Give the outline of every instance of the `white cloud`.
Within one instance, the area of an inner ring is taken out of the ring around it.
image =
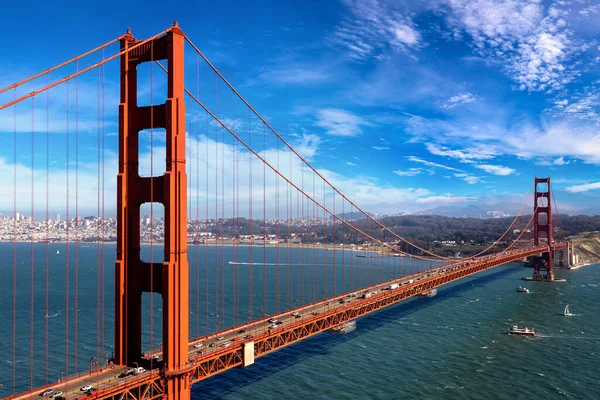
[[[318,152],[318,148],[321,142],[321,138],[314,134],[303,134],[300,138],[291,143],[294,149],[303,157],[309,161],[311,161]]]
[[[600,182],[597,182],[593,183],[579,185],[566,187],[565,191],[569,193],[579,193],[586,192],[592,190],[600,189]]]
[[[599,14],[600,12],[600,5],[592,5],[579,10],[579,14],[580,14],[585,17],[588,17],[595,14]]]
[[[597,111],[600,105],[600,96],[597,94],[592,92],[588,92],[581,95],[581,94],[573,96],[570,101],[565,99],[560,101],[555,102],[554,113],[558,116],[572,119],[587,120],[595,122],[600,122],[600,115]]]
[[[445,102],[442,106],[443,108],[450,109],[463,104],[466,104],[474,102],[477,100],[477,97],[470,93],[465,93],[453,96]]]
[[[391,171],[394,173],[400,176],[415,176],[420,174],[424,171],[422,169],[418,168],[408,168],[410,169],[404,171],[400,170]]]
[[[350,57],[359,61],[365,61],[379,57],[389,49],[407,51],[411,49],[420,49],[423,45],[422,35],[415,29],[415,25],[411,19],[394,10],[392,6],[378,0],[342,0],[350,12],[336,28],[332,40],[332,44],[346,48]]]
[[[414,28],[409,25],[405,23],[399,22],[393,22],[391,29],[395,37],[395,39],[404,44],[411,46],[417,45],[421,39],[420,35]]]
[[[346,161],[346,165],[351,166],[356,166],[357,164],[353,162],[348,161],[347,163]]]
[[[564,4],[558,3],[550,5],[546,10],[540,0],[446,0],[449,10],[447,17],[449,25],[455,29],[455,36],[460,37],[464,31],[472,38],[475,51],[481,56],[489,59],[502,61],[505,65],[505,70],[517,84],[518,90],[541,91],[553,91],[561,89],[578,75],[581,67],[569,61],[585,49],[585,44],[575,39],[567,24],[568,8],[561,8]]]
[[[479,165],[475,165],[475,167],[491,174],[502,176],[507,176],[516,173],[516,170],[511,168],[499,165],[481,164],[477,164]]]
[[[466,173],[455,173],[454,176],[463,180],[469,184],[473,185],[478,183],[483,182],[481,177],[476,176]]]
[[[371,126],[372,124],[366,120],[350,112],[341,109],[328,108],[324,109],[318,110],[316,115],[318,120],[314,125],[324,128],[329,135],[338,136],[356,136],[362,134],[361,126]]]
[[[391,148],[387,146],[372,146],[372,149],[379,151],[384,150],[388,150]]]
[[[413,156],[409,156],[407,157],[410,161],[420,163],[431,167],[444,169],[453,171],[464,172],[462,170],[433,162],[429,161]]]
[[[427,143],[426,146],[427,150],[432,154],[436,155],[449,157],[457,159],[464,163],[471,163],[475,160],[486,160],[494,158],[496,155],[496,151],[494,148],[480,145],[472,148],[466,148],[459,150],[458,149],[452,150],[447,147],[438,145],[431,143]]]
[[[542,120],[540,126],[533,125],[529,120],[520,120],[512,125],[502,120],[492,120],[470,117],[453,120],[441,120],[412,117],[406,120],[406,131],[414,136],[414,141],[428,141],[441,139],[449,143],[459,143],[467,141],[478,147],[489,150],[489,155],[512,155],[526,159],[542,159],[546,157],[567,157],[573,159],[578,159],[588,163],[600,165],[600,125],[589,120],[569,119],[555,120],[557,119]],[[436,151],[435,147],[430,148]]]
[[[287,85],[292,84],[308,85],[320,83],[329,79],[330,75],[325,71],[317,69],[313,66],[289,66],[287,67],[276,67],[266,71],[261,74],[260,77],[267,82]]]
[[[567,165],[571,163],[571,160],[565,160],[565,158],[564,157],[560,157],[556,159],[551,163],[558,166],[560,166]]]

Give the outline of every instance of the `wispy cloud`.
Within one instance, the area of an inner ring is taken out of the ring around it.
[[[292,142],[292,145],[296,151],[310,162],[318,153],[318,149],[321,142],[321,138],[314,134],[303,134],[300,138]]]
[[[406,51],[410,49],[419,49],[424,45],[422,37],[411,18],[403,15],[384,2],[377,0],[343,0],[349,11],[349,15],[345,17],[335,31],[332,40],[332,44],[344,47],[352,59],[363,61],[380,57],[388,49]]]
[[[420,174],[424,171],[422,169],[418,168],[408,168],[410,169],[404,171],[400,170],[391,171],[394,173],[399,176],[415,176]]]
[[[260,76],[261,79],[267,82],[285,85],[312,85],[326,81],[330,78],[330,74],[323,70],[317,69],[314,66],[300,65],[294,66],[278,66],[263,72]]]
[[[566,2],[558,2],[545,9],[543,4],[537,0],[447,0],[448,13],[447,17],[449,25],[454,28],[454,38],[461,38],[466,34],[472,39],[475,51],[482,57],[502,61],[508,74],[517,84],[519,90],[540,91],[558,90],[574,80],[582,66],[568,62],[586,49],[584,42],[573,37],[573,32],[568,27],[567,19],[570,12],[568,6],[563,7]]]
[[[555,115],[566,118],[585,120],[590,120],[596,122],[600,122],[600,115],[597,111],[600,105],[600,97],[598,93],[592,92],[587,92],[582,95],[578,93],[571,98],[571,101],[564,99],[556,101],[553,110]]]
[[[346,161],[346,165],[351,166],[357,166],[357,164],[353,162],[348,161],[347,163]]]
[[[372,124],[366,120],[348,111],[332,108],[325,108],[317,111],[316,115],[318,120],[314,125],[324,128],[329,135],[338,136],[356,136],[361,134],[362,132],[361,126],[371,126]]]
[[[598,189],[600,189],[600,182],[596,182],[594,183],[584,184],[580,185],[570,186],[565,188],[565,191],[569,193],[580,193]]]
[[[477,176],[466,173],[455,173],[454,176],[463,180],[469,184],[473,185],[482,182],[482,178]]]
[[[474,149],[483,149],[481,160],[491,159],[503,155],[510,155],[525,159],[538,159],[542,157],[567,157],[573,159],[579,159],[587,163],[600,164],[600,125],[589,121],[585,121],[565,119],[557,120],[552,119],[543,121],[539,126],[526,119],[510,124],[502,119],[492,120],[475,116],[465,116],[454,120],[428,119],[417,117],[409,117],[406,122],[406,131],[414,137],[413,141],[421,141],[425,142],[442,140],[447,143],[461,142],[466,140],[474,144]],[[429,145],[432,154],[451,156],[447,147]],[[457,159],[460,154],[455,153]]]
[[[382,138],[379,138],[381,145],[377,146],[378,145],[372,146],[372,149],[379,151],[385,150],[389,150],[390,148],[389,143],[386,139]]]
[[[571,164],[571,160],[565,160],[565,158],[564,157],[560,157],[556,159],[551,163],[554,165],[561,166]]]
[[[475,167],[489,173],[494,175],[505,176],[511,175],[516,173],[517,171],[515,169],[508,167],[499,165],[481,164],[477,164],[479,165],[475,165]]]
[[[454,158],[464,163],[472,163],[476,160],[486,160],[494,158],[496,155],[496,150],[492,147],[481,145],[477,147],[460,149],[451,149],[447,147],[438,145],[431,143],[427,143],[426,146],[427,150],[432,154],[442,156]]]
[[[460,172],[465,172],[461,170],[453,167],[452,167],[437,163],[425,160],[418,157],[413,156],[409,156],[407,157],[410,161],[420,163],[425,165],[431,167],[439,168],[448,170]]]
[[[474,102],[478,99],[477,98],[476,96],[470,93],[465,93],[453,96],[445,102],[442,106],[442,107],[447,109],[451,109],[457,106]]]

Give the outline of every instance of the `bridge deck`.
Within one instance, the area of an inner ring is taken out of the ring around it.
[[[493,255],[439,267],[391,281],[358,290],[355,298],[345,294],[294,309],[240,326],[191,340],[188,349],[190,358],[189,367],[185,371],[190,377],[190,382],[197,382],[229,369],[243,365],[243,345],[252,342],[256,358],[359,317],[445,284],[493,267],[515,261],[547,251],[547,247],[539,247],[511,251],[501,256]],[[124,366],[116,366],[91,374],[84,374],[59,382],[8,398],[21,399],[35,397],[47,387],[62,391],[67,399],[84,398],[123,398],[148,399],[162,397],[162,385],[157,383],[161,378],[160,368],[148,370],[138,375],[127,375],[128,368]],[[86,395],[79,389],[85,385],[90,385],[98,390],[91,395]],[[270,330],[269,318],[274,318],[283,323]],[[363,292],[373,293],[370,297],[361,298]],[[150,354],[146,358],[146,368],[150,366]],[[564,248],[564,244],[557,244],[554,249]],[[393,283],[399,284],[397,288],[389,289]],[[298,313],[301,317],[296,317],[293,313]],[[201,344],[199,348],[194,346]]]

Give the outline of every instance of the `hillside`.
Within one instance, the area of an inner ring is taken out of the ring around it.
[[[572,239],[575,246],[575,254],[577,254],[579,258],[579,265],[594,263],[600,263],[600,234],[597,230],[596,232],[591,232],[581,233]]]

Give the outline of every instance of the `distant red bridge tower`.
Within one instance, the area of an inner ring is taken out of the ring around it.
[[[543,245],[544,241],[547,245],[548,251],[541,254],[533,258],[534,267],[533,280],[539,280],[554,281],[553,264],[553,253],[554,249],[552,215],[552,198],[550,177],[544,178],[536,178],[534,186],[534,242],[535,246]]]

